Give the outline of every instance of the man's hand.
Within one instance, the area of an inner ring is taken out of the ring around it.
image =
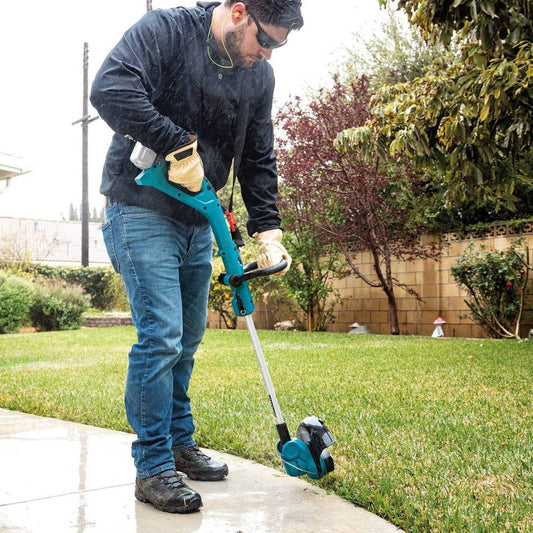
[[[197,192],[201,190],[204,173],[203,165],[200,157],[197,152],[197,140],[194,135],[190,135],[190,143],[183,146],[166,156],[165,160],[170,162],[170,166],[168,172],[168,180],[182,186],[193,192]]]
[[[259,252],[260,254],[257,260],[258,266],[261,269],[276,265],[280,263],[282,259],[286,260],[288,264],[286,268],[280,272],[276,274],[278,276],[286,273],[290,268],[292,260],[289,254],[281,243],[282,239],[282,230],[278,229],[274,229],[254,234],[253,237],[256,241],[259,247]]]

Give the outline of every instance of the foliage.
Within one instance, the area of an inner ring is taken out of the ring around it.
[[[103,223],[105,218],[105,208],[101,207],[99,211],[93,206],[93,210],[88,215],[88,222],[92,222]],[[69,206],[69,221],[81,221],[82,206],[80,204],[79,210],[71,203]]]
[[[422,245],[420,238],[425,228],[410,216],[419,196],[423,194],[421,177],[413,173],[404,160],[374,153],[372,165],[357,152],[341,153],[333,145],[336,134],[350,125],[363,124],[369,117],[369,94],[368,79],[364,77],[344,86],[336,76],[331,90],[322,89],[315,100],[306,106],[297,97],[278,113],[277,120],[285,135],[278,140],[278,157],[280,173],[287,185],[287,197],[282,190],[281,203],[290,205],[299,228],[313,227],[323,246],[328,246],[327,253],[337,250],[342,253],[352,272],[370,286],[380,288],[387,294],[391,333],[399,334],[395,292],[395,287],[400,287],[417,298],[416,292],[393,277],[391,267],[392,258],[407,261],[425,258],[438,258],[439,244]],[[372,255],[375,278],[364,275],[358,267],[357,254],[368,251]]]
[[[36,268],[36,272],[50,278],[61,279],[71,284],[79,284],[90,298],[90,303],[93,308],[103,310],[108,310],[119,309],[124,310],[128,309],[125,291],[120,275],[116,274],[110,267],[47,267],[39,265]]]
[[[348,51],[348,56],[343,67],[347,82],[366,74],[369,78],[371,91],[374,92],[386,85],[392,85],[412,80],[423,76],[426,70],[436,58],[447,54],[451,56],[453,52],[447,51],[441,43],[430,44],[424,40],[419,29],[413,26],[409,27],[406,17],[388,7],[388,19],[382,24],[380,32],[376,32],[368,41],[362,41],[355,51]]]
[[[522,231],[531,221],[531,219],[517,219],[505,221],[485,222],[480,222],[473,224],[454,230],[454,233],[460,238],[466,239],[467,238],[485,238],[488,234],[492,235],[494,227],[498,225],[504,225],[515,234],[522,233]]]
[[[70,330],[79,328],[82,323],[82,316],[89,306],[89,298],[83,293],[83,289],[79,286],[69,285],[64,282],[53,280],[48,280],[45,282],[41,282],[36,285],[36,290],[29,312],[32,324],[40,331]]]
[[[451,270],[452,274],[461,287],[467,291],[470,300],[466,302],[471,312],[472,319],[481,326],[488,335],[493,338],[510,337],[519,338],[520,324],[524,307],[525,294],[528,281],[528,271],[532,269],[528,264],[528,249],[522,248],[523,241],[519,239],[511,242],[506,250],[489,249],[483,243],[476,251],[473,242]]]
[[[304,329],[310,332],[315,331],[326,331],[329,325],[333,323],[335,307],[341,300],[339,293],[332,285],[332,280],[341,277],[345,274],[346,264],[338,253],[325,251],[321,244],[321,237],[316,227],[298,223],[298,211],[290,213],[294,208],[298,210],[305,209],[301,202],[291,200],[295,194],[299,196],[299,192],[294,189],[289,193],[289,187],[284,186],[280,206],[286,227],[292,230],[284,234],[284,243],[293,260],[292,268],[279,280],[281,284],[303,313],[305,317],[303,321]]]
[[[324,419],[337,443],[330,450],[335,463],[335,471],[310,485],[316,485],[382,517],[409,533],[481,532],[524,532],[533,530],[533,486],[531,482],[533,459],[533,429],[531,403],[533,364],[531,343],[512,340],[434,339],[426,337],[259,331],[260,340],[291,436],[308,411]],[[131,432],[124,412],[123,391],[127,360],[124,355],[135,340],[135,327],[116,327],[75,331],[0,336],[0,407]],[[190,390],[197,429],[195,437],[200,446],[233,454],[283,471],[275,447],[278,437],[247,331],[208,330],[198,352]]]
[[[28,317],[33,294],[33,288],[29,282],[19,277],[0,272],[0,334],[17,332]]]
[[[338,148],[347,151],[359,148],[367,151],[369,157],[376,151],[408,155],[423,169],[437,164],[443,173],[448,203],[472,201],[481,206],[492,204],[497,211],[501,206],[513,210],[518,199],[514,192],[518,183],[532,184],[532,178],[523,170],[522,157],[533,145],[533,41],[533,20],[530,0],[461,0],[441,2],[436,0],[399,0],[398,6],[407,12],[411,23],[421,28],[424,36],[432,42],[440,41],[448,45],[454,37],[458,44],[460,57],[451,63],[446,57],[438,58],[425,75],[410,82],[382,88],[373,101],[372,118],[364,125],[355,125],[340,134],[337,139]],[[512,164],[510,171],[503,172],[499,162],[507,158]],[[388,0],[379,0],[383,6]]]
[[[411,22],[422,29],[425,38],[434,43],[439,40],[445,44],[449,44],[456,33],[463,38],[472,37],[485,49],[493,49],[500,54],[514,45],[531,37],[532,7],[528,0],[444,0],[397,0],[398,7],[406,12]],[[378,0],[382,6],[388,4],[391,0]]]
[[[90,303],[93,308],[101,310],[129,310],[127,298],[121,277],[109,267],[71,267],[51,266],[26,262],[22,264],[7,266],[9,270],[14,272],[48,279],[63,280],[70,284],[82,286],[84,291],[90,298]]]
[[[467,198],[463,201],[450,202],[439,172],[428,183],[426,187],[427,196],[421,198],[417,210],[417,214],[427,225],[431,233],[442,233],[450,231],[465,233],[470,233],[473,227],[486,228],[492,225],[502,223],[520,224],[527,220],[533,219],[533,184],[519,183],[515,186],[514,194],[518,199],[513,208],[501,207],[496,210],[494,204],[488,203],[481,205]],[[513,173],[513,165],[507,158],[498,165],[502,169],[497,172],[504,172]],[[522,162],[529,160],[533,163],[533,149],[522,157]],[[533,176],[533,165],[527,172]],[[525,172],[527,166],[523,165]]]

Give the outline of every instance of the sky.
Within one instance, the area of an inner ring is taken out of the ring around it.
[[[82,129],[80,124],[71,125],[82,116],[83,90],[83,42],[89,43],[89,87],[102,61],[127,28],[136,22],[146,11],[146,0],[57,0],[50,2],[39,0],[3,0],[0,6],[0,152],[21,157],[21,164],[31,171],[12,180],[10,185],[0,196],[0,216],[54,220],[68,220],[70,204],[79,209],[82,195]],[[380,31],[386,13],[379,8],[378,0],[302,0],[304,28],[291,34],[287,46],[273,52],[271,61],[276,75],[275,108],[284,104],[291,96],[308,94],[310,88],[324,86],[331,78],[331,73],[344,55],[346,47],[354,46],[358,39],[367,40]],[[98,191],[103,163],[113,131],[99,118],[89,125],[89,197],[90,211],[101,209],[104,201]],[[194,0],[152,0],[153,9],[194,5]],[[96,118],[97,112],[89,105],[89,115]]]

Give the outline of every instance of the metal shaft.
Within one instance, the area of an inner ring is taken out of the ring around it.
[[[280,426],[285,424],[269,372],[257,334],[255,326],[251,315],[246,315],[245,318],[247,328],[250,335],[255,354],[258,362],[263,379],[271,404],[275,417],[276,425]]]

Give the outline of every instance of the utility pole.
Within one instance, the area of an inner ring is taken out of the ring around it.
[[[82,194],[81,217],[81,264],[85,267],[89,265],[89,213],[88,190],[88,124],[100,117],[90,117],[88,113],[88,43],[84,42],[83,65],[83,96],[82,117],[71,124],[73,125],[81,123],[82,129]]]
[[[147,0],[146,4],[147,6],[147,12],[152,10],[152,0]]]

